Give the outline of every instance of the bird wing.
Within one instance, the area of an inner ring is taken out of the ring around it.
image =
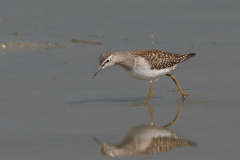
[[[145,49],[147,50],[143,50],[131,51],[131,52],[135,57],[139,56],[147,60],[151,66],[152,71],[154,69],[158,70],[168,68],[174,67],[175,65],[184,61],[188,59],[188,53],[180,54],[174,54],[167,52],[159,50],[155,50]]]

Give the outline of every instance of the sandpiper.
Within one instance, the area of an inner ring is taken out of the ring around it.
[[[121,143],[119,144],[114,144],[104,143],[99,140],[96,136],[94,136],[94,140],[100,145],[101,149],[101,155],[105,157],[117,157],[130,156],[147,155],[160,153],[167,152],[174,148],[179,147],[193,147],[197,146],[197,143],[183,138],[184,137],[180,136],[176,133],[170,130],[168,127],[174,124],[177,120],[179,115],[180,115],[182,108],[180,107],[178,112],[173,121],[167,125],[162,127],[157,125],[153,123],[153,111],[151,106],[149,106],[150,116],[151,114],[151,119],[150,124],[146,124],[142,125],[134,126],[123,139]]]
[[[155,80],[159,79],[161,76],[166,75],[170,77],[171,77],[178,87],[183,97],[187,96],[189,95],[183,92],[174,75],[168,74],[171,70],[176,68],[178,64],[196,55],[195,53],[174,54],[159,50],[145,49],[143,50],[137,50],[121,52],[112,53],[106,52],[108,53],[103,53],[99,58],[99,62],[100,66],[93,76],[92,78],[94,78],[102,69],[116,65],[120,65],[130,76],[136,79],[144,80],[150,82],[150,92],[145,102],[147,104],[153,93],[152,85],[152,81]]]

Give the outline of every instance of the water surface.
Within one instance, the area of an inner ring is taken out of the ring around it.
[[[2,43],[9,42],[27,44],[32,41],[38,44],[57,44],[51,48],[47,46],[19,48],[18,44],[10,48],[0,48],[0,81],[1,93],[0,102],[1,109],[0,124],[1,128],[0,137],[1,159],[53,159],[102,159],[100,152],[100,147],[93,138],[95,134],[102,142],[119,144],[133,126],[146,125],[150,123],[149,107],[143,104],[149,92],[149,82],[131,79],[120,66],[106,69],[100,72],[95,79],[90,78],[98,67],[98,57],[105,52],[113,52],[140,49],[158,49],[174,53],[196,53],[197,55],[180,65],[171,72],[177,79],[184,91],[190,96],[181,107],[182,101],[181,95],[171,78],[165,76],[153,83],[153,96],[149,101],[154,112],[153,123],[159,126],[163,126],[171,122],[182,106],[182,111],[174,125],[169,127],[170,130],[186,139],[193,141],[198,145],[194,147],[188,147],[174,148],[170,151],[154,155],[136,156],[129,156],[130,159],[232,159],[236,159],[240,156],[238,147],[240,130],[238,126],[240,110],[239,74],[239,31],[239,11],[240,3],[236,1],[155,1],[120,2],[106,0],[102,1],[47,1],[6,1],[1,3],[0,10],[0,30]],[[72,38],[104,43],[100,45],[79,42],[75,43],[71,42]]]

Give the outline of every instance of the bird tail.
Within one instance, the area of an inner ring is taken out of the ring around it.
[[[186,57],[186,60],[196,55],[196,53],[188,53]]]
[[[182,54],[174,54],[174,56],[177,62],[175,63],[177,64],[181,63],[196,55],[195,53],[184,53]]]

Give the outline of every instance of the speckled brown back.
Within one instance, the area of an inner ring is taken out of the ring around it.
[[[149,154],[159,152],[166,152],[170,150],[175,147],[185,147],[194,146],[198,145],[194,142],[188,140],[182,139],[178,139],[171,137],[160,137],[156,138],[153,138],[148,148],[145,149],[145,152]]]
[[[195,55],[197,54],[193,53],[175,54],[174,54],[167,52],[159,50],[155,50],[148,49],[144,50],[138,50],[130,51],[135,57],[139,56],[147,60],[151,66],[151,70],[156,69],[158,70],[161,69],[174,67],[175,65],[180,63],[190,58]]]

